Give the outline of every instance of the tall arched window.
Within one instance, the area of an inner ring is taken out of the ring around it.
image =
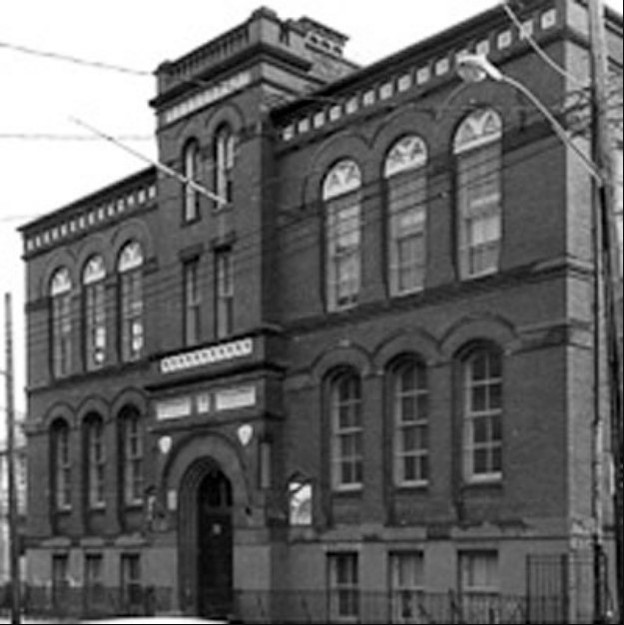
[[[428,395],[427,372],[425,365],[420,360],[410,359],[401,362],[392,368],[390,377],[391,381],[391,395],[394,432],[394,482],[396,486],[417,486],[426,484],[429,478],[429,456]]]
[[[122,413],[119,420],[121,456],[121,483],[123,490],[122,497],[124,505],[129,506],[140,504],[143,500],[144,494],[144,453],[143,430],[141,416],[137,409],[133,407],[127,407]]]
[[[499,480],[502,476],[502,419],[503,415],[502,394],[503,383],[502,358],[500,351],[492,347],[482,346],[471,351],[463,362],[463,421],[464,479],[469,482]]]
[[[71,372],[72,340],[72,323],[71,298],[72,284],[68,268],[61,268],[54,273],[50,286],[51,306],[51,323],[52,369],[55,377],[62,377],[67,375]]]
[[[214,187],[216,195],[224,200],[228,203],[232,201],[233,181],[233,172],[235,160],[236,142],[235,136],[228,125],[224,124],[218,128],[214,140],[214,152],[213,156],[214,164]]]
[[[85,437],[86,469],[88,505],[90,509],[102,508],[105,504],[105,477],[106,459],[104,433],[104,423],[102,418],[98,415],[90,415],[85,422]]]
[[[423,140],[410,134],[396,142],[388,154],[385,164],[384,173],[386,184],[386,197],[389,222],[388,224],[389,284],[391,295],[399,295],[421,289],[424,285],[426,256],[426,216],[427,212],[426,197],[426,178],[425,167],[427,160],[427,149]]]
[[[191,140],[185,146],[183,153],[183,174],[188,180],[197,181],[199,176],[199,146],[196,140]],[[196,189],[188,183],[184,185],[184,221],[188,222],[196,220],[199,216],[199,195]]]
[[[457,163],[456,177],[458,216],[458,233],[460,274],[462,278],[476,277],[497,271],[499,267],[502,227],[501,188],[501,176],[502,154],[501,146],[502,126],[500,116],[491,109],[480,109],[467,116],[457,130],[454,143],[454,151]]]
[[[101,367],[106,357],[106,313],[105,290],[105,271],[103,259],[100,255],[92,257],[87,263],[83,273],[83,303],[84,325],[84,358],[87,370],[91,370]]]
[[[121,357],[124,362],[138,359],[141,355],[144,343],[143,306],[143,279],[142,275],[143,263],[143,254],[142,249],[138,242],[132,241],[123,248],[119,257],[118,268],[120,276],[120,329]]]
[[[357,303],[361,280],[361,187],[362,183],[361,174],[357,164],[350,160],[342,160],[329,171],[325,178],[322,191],[323,200],[325,205],[326,235],[327,305],[329,310],[337,310],[347,308]]]
[[[70,440],[70,428],[66,421],[59,419],[52,424],[50,434],[52,471],[51,472],[52,489],[51,487],[53,508],[55,512],[63,512],[71,509],[72,476],[71,469]]]
[[[340,373],[331,380],[329,386],[329,406],[331,426],[331,463],[332,483],[334,490],[349,490],[358,489],[362,486],[363,474],[363,435],[362,412],[361,381],[359,376],[355,372],[346,371]]]

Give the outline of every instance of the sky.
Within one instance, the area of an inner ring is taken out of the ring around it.
[[[155,94],[154,70],[164,60],[173,60],[246,20],[263,3],[259,0],[177,0],[173,5],[146,0],[92,2],[81,0],[20,0],[5,7],[0,25],[0,178],[3,190],[0,205],[0,371],[5,370],[5,324],[4,293],[11,293],[15,374],[15,405],[19,417],[25,410],[24,270],[21,239],[15,228],[36,217],[48,213],[146,166],[145,162],[88,131],[73,120],[79,120],[105,133],[119,138],[124,144],[149,158],[155,158],[155,117],[148,103]],[[332,0],[265,0],[264,6],[272,9],[283,19],[307,16],[349,36],[344,56],[362,65],[375,62],[499,3],[491,0],[384,0],[383,4]],[[4,380],[0,374],[0,437],[6,403]],[[102,64],[97,66],[59,59],[59,55]],[[609,0],[605,3],[621,12],[621,0]]]

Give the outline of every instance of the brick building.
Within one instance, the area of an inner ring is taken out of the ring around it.
[[[567,126],[581,150],[590,151],[587,101],[577,83],[588,79],[587,10],[579,0],[529,0],[517,8],[525,34],[497,7],[363,69],[343,57],[346,36],[310,19],[284,20],[261,8],[243,24],[157,70],[156,112],[159,161],[198,184],[185,184],[159,167],[148,168],[23,227],[27,273],[29,509],[28,582],[52,599],[79,587],[92,607],[119,588],[120,610],[152,609],[327,622],[426,622],[426,617],[456,618],[544,619],[563,609],[580,622],[592,611],[586,567],[593,527],[592,418],[594,407],[592,184],[587,170],[528,99],[508,85],[491,82],[467,85],[456,76],[457,59],[467,52],[481,53],[532,91]],[[609,11],[606,21],[613,73],[622,82],[622,17]],[[604,540],[608,552],[613,546],[613,521],[607,483],[604,491]],[[577,80],[553,71],[531,45],[537,43]],[[601,460],[606,481],[611,461],[607,442]]]

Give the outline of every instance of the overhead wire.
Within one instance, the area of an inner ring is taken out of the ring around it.
[[[530,30],[523,24],[519,18],[511,8],[508,0],[502,0],[501,5],[503,9],[510,19],[518,29],[522,36],[529,44],[532,48],[545,63],[562,76],[574,83],[583,89],[588,89],[589,85],[569,72],[563,67],[556,63],[538,43],[533,36]]]
[[[103,141],[103,138],[91,135],[81,135],[66,133],[38,132],[0,132],[0,139],[13,140],[44,141],[92,142]],[[124,135],[115,135],[116,140],[133,142],[154,141],[155,137],[152,135],[139,135],[128,134]]]
[[[286,262],[295,255],[317,247],[324,228],[323,220],[316,210],[311,212],[299,206],[290,209],[297,213],[302,212],[303,217],[276,227],[278,235],[276,242],[281,261]],[[170,298],[173,289],[182,294],[181,273],[182,263],[178,260],[168,265],[159,265],[157,282],[144,284],[144,293],[147,305],[147,297],[156,306],[161,298]],[[245,234],[245,244],[239,245],[242,240],[240,236],[233,249],[236,272],[246,271],[246,267],[255,265],[258,261],[258,248],[254,238],[262,236],[262,230]],[[360,204],[363,208],[371,200],[381,198],[381,191],[379,187],[381,179],[377,179],[364,186]],[[47,340],[49,329],[48,320],[43,320],[39,323],[32,320],[29,327],[31,340],[40,339]],[[379,223],[389,217],[381,209],[373,218],[363,213],[358,229]],[[304,227],[300,232],[284,242],[279,237],[280,231],[299,226],[303,223]],[[215,276],[210,272],[204,272],[204,292],[212,293],[215,285]],[[427,195],[420,204],[427,204],[444,196],[438,191]],[[534,153],[501,166],[501,172],[506,168],[535,157]],[[80,311],[73,311],[72,322],[78,322],[82,317]],[[315,218],[313,229],[308,227],[310,218]],[[542,148],[538,153],[542,153],[555,148],[551,147],[546,149]],[[454,253],[451,246],[448,253]],[[418,206],[411,204],[410,209]],[[471,185],[479,181],[472,180]]]
[[[2,48],[21,53],[39,57],[63,61],[79,65],[126,74],[145,77],[154,77],[153,72],[131,68],[115,64],[95,60],[91,60],[68,54],[38,49],[23,45],[0,40],[0,48]]]
[[[276,132],[263,130],[255,130],[251,133],[247,134],[245,138],[239,140],[239,147],[247,142],[255,139],[261,136],[274,136]],[[93,140],[108,141],[114,143],[119,143],[124,140],[122,135],[115,135],[104,133],[99,134],[92,134]],[[452,106],[448,106],[444,112],[454,111],[459,113],[468,112],[473,109],[473,105],[456,105]],[[506,110],[514,112],[530,110],[534,110],[533,105],[507,105]],[[268,179],[264,178],[264,182],[278,182],[286,176],[276,175]],[[561,107],[561,99],[558,97],[555,104],[546,102],[546,105],[554,108]],[[33,216],[36,218],[44,217],[50,214],[49,210]],[[141,160],[148,161],[151,163],[155,160],[141,154]],[[576,94],[579,91],[575,90],[566,95],[566,97]],[[426,112],[431,114],[431,108],[427,107]],[[417,110],[410,104],[411,111]],[[385,104],[384,111],[387,111],[389,107]],[[289,173],[288,178],[292,180],[293,176]],[[405,102],[401,104],[396,106],[405,106]],[[424,107],[420,112],[426,111]],[[24,218],[30,218],[31,214]],[[17,221],[12,218],[11,221]],[[158,160],[156,163],[160,164]]]
[[[280,183],[286,178],[291,182],[294,180],[300,179],[302,180],[307,177],[313,174],[318,174],[323,173],[317,169],[310,169],[303,173],[298,176],[289,175],[285,176],[279,175],[268,178],[263,178],[264,184]],[[173,198],[163,197],[162,193],[158,198],[160,202],[166,202]],[[205,167],[205,171],[208,172],[215,167],[212,165]],[[176,194],[175,199],[179,199]],[[287,208],[285,212],[290,212]]]
[[[10,47],[21,51],[59,59],[67,61],[75,62],[105,69],[122,69],[131,73],[137,73],[141,75],[146,75],[148,72],[137,71],[126,68],[120,68],[107,63],[85,61],[85,59],[80,59],[66,55],[62,55],[54,53],[50,53],[28,49],[22,46],[16,46],[9,44],[3,44],[7,47]],[[332,98],[321,96],[316,97],[312,95],[308,99],[317,99],[326,103],[331,102],[342,103],[345,98]],[[205,85],[204,81],[193,80],[188,81],[195,83]],[[510,10],[506,2],[503,2],[504,7]],[[430,112],[431,108],[427,108],[427,112]],[[519,23],[518,17],[514,19]],[[522,26],[521,22],[519,26]],[[152,76],[152,73],[148,74]],[[536,46],[537,44],[533,41]]]

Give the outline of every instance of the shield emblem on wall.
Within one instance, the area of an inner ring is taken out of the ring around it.
[[[244,424],[239,427],[237,431],[238,438],[242,446],[246,447],[250,442],[252,438],[253,434],[253,426],[249,424]]]

